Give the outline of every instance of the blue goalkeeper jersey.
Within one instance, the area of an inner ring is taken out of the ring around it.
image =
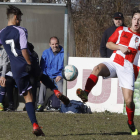
[[[25,70],[27,63],[22,54],[22,49],[27,49],[27,36],[28,34],[26,29],[19,26],[15,26],[11,25],[12,26],[8,26],[0,31],[0,45],[1,43],[4,47],[6,51],[9,56],[11,66],[11,70],[13,74],[14,79],[17,79],[25,76],[28,75]]]

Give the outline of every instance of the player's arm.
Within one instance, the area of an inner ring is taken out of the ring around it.
[[[119,45],[116,44],[117,41],[119,36],[119,31],[123,29],[122,25],[120,28],[119,26],[111,36],[110,36],[106,45],[107,47],[108,48],[112,50],[119,50],[123,53],[125,54],[131,51],[126,47]]]
[[[131,51],[126,47],[119,45],[114,44],[116,43],[111,42],[107,42],[106,46],[108,46],[106,47],[112,50],[121,50],[121,52],[125,54]]]
[[[30,57],[28,51],[28,49],[22,49],[21,52],[22,50],[22,54],[28,65],[31,65],[31,62]]]
[[[22,49],[22,54],[27,63],[25,71],[28,73],[30,73],[32,69],[30,57],[28,51],[28,49]]]

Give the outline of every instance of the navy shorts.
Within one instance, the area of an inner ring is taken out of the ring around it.
[[[29,75],[22,77],[18,79],[15,79],[19,92],[20,95],[22,95],[28,90],[32,88],[30,81],[30,79]]]

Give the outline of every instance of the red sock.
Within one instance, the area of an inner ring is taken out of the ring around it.
[[[61,92],[58,90],[53,90],[54,93],[57,97],[58,92],[59,93]]]
[[[131,125],[133,122],[134,115],[135,105],[133,109],[131,109],[126,106],[126,110],[128,118],[128,123]]]
[[[89,93],[91,90],[96,84],[98,80],[98,77],[92,74],[91,74],[87,80],[85,87],[85,91]]]

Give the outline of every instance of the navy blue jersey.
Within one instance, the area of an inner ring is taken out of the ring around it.
[[[22,54],[22,49],[27,49],[27,31],[26,29],[19,26],[15,26],[11,25],[12,26],[8,26],[0,31],[0,44],[4,44],[3,45],[6,51],[9,56],[11,66],[11,70],[13,74],[14,79],[17,79],[25,76],[29,74],[25,72],[25,68],[27,64],[27,63]]]

